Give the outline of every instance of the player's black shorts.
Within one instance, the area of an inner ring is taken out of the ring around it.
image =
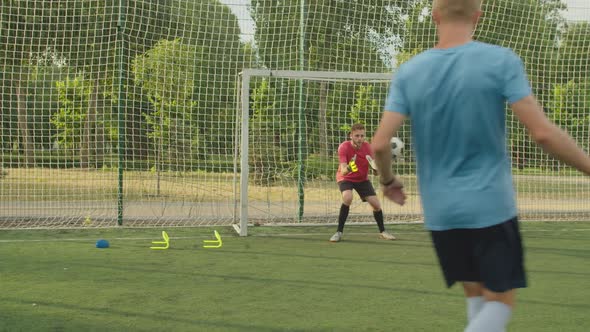
[[[517,217],[502,223],[485,228],[473,229],[456,229],[441,231],[431,231],[431,236],[447,286],[451,287],[455,282],[465,281],[482,282],[486,288],[494,292],[504,292],[516,288],[523,288],[527,286],[524,264],[522,242]]]
[[[355,190],[359,195],[362,201],[366,201],[366,197],[371,196],[376,196],[376,193],[372,184],[368,179],[367,181],[359,182],[341,181],[337,183],[341,192],[348,190]]]

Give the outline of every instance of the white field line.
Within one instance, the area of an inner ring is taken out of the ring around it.
[[[72,242],[86,242],[90,240],[89,238],[56,238],[54,239],[18,239],[14,240],[8,239],[0,239],[0,243],[36,242],[61,242],[65,241]],[[157,241],[163,240],[161,238],[153,237],[146,238],[142,237],[133,237],[111,238],[97,236],[96,239],[103,238],[110,240],[125,241],[136,241],[144,240],[148,241],[152,240]],[[199,237],[168,237],[171,239],[202,239],[213,238],[209,236],[201,236]]]
[[[13,243],[46,242],[86,242],[90,240],[89,238],[58,238],[54,239],[0,239],[0,243]],[[253,234],[247,237],[323,237],[330,234],[324,233],[274,233],[272,234]],[[590,228],[567,228],[563,229],[547,229],[521,230],[522,233],[549,232],[585,232],[590,231]],[[124,241],[156,241],[161,239],[154,237],[119,237],[117,238],[105,238],[109,240]],[[191,240],[209,239],[213,237],[209,236],[202,236],[174,237],[170,236],[171,240],[187,239]],[[426,230],[412,231],[405,231],[399,232],[389,229],[395,234],[416,234],[428,232]],[[373,232],[347,232],[346,235],[372,235],[377,234],[377,230]],[[101,238],[98,235],[97,238]]]
[[[273,233],[271,234],[260,234],[248,235],[248,237],[295,237],[299,236],[303,237],[308,236],[312,237],[315,236],[320,236],[324,237],[328,233]],[[552,230],[548,229],[526,230],[521,230],[522,233],[549,232],[574,232],[572,233],[590,231],[590,228],[586,229],[584,228],[582,229],[568,229]],[[415,234],[426,233],[426,230],[414,231],[403,231],[399,232],[394,229],[386,229],[395,235],[402,234]],[[354,232],[346,231],[345,234],[348,235],[374,235],[378,234],[377,230],[373,232]],[[328,235],[333,233],[331,230]]]

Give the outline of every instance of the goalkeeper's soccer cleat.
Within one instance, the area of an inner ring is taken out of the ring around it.
[[[384,231],[380,233],[380,238],[386,240],[394,240],[396,239],[395,236],[390,233],[386,231]]]
[[[343,232],[337,232],[330,238],[330,242],[340,242],[342,237]]]

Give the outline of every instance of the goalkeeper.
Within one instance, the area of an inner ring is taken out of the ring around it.
[[[339,214],[337,231],[330,239],[331,242],[339,242],[342,238],[344,226],[348,216],[353,197],[352,189],[357,192],[362,200],[368,202],[371,206],[373,210],[373,215],[379,228],[381,239],[390,240],[395,240],[394,236],[386,231],[384,225],[384,217],[380,202],[372,185],[368,178],[369,170],[369,161],[371,157],[370,143],[365,142],[365,127],[361,124],[354,124],[351,129],[350,135],[350,139],[340,144],[338,151],[339,163],[340,163],[336,178],[342,197],[342,202]]]

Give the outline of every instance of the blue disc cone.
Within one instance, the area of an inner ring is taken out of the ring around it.
[[[109,243],[108,241],[104,239],[101,239],[96,242],[96,248],[107,248],[109,247]]]

